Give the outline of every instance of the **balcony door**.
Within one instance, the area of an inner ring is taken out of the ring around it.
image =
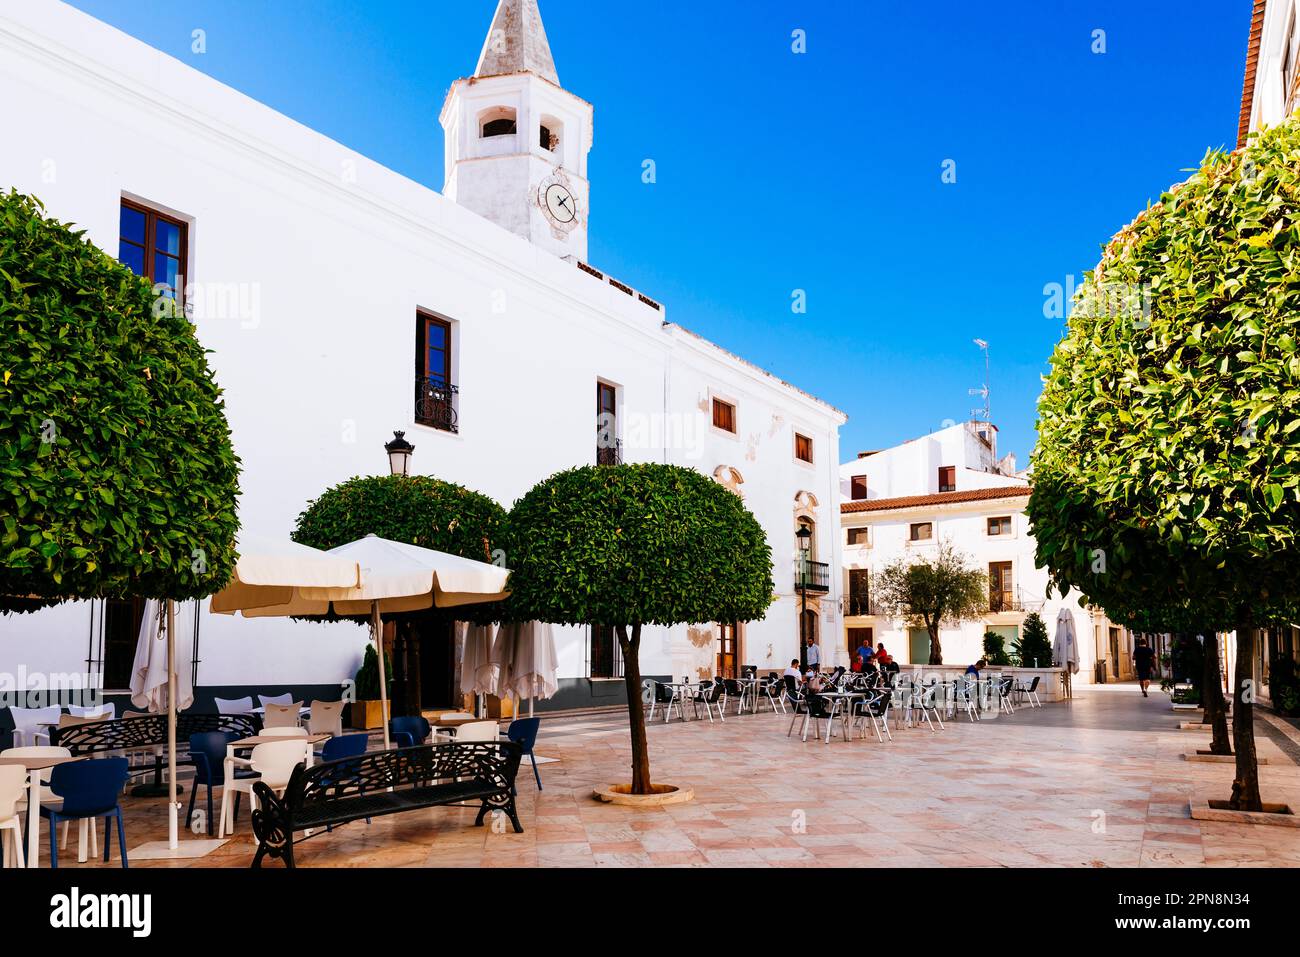
[[[596,462],[602,465],[614,465],[621,464],[620,444],[617,435],[617,400],[616,387],[607,383],[597,381],[596,398],[597,421],[596,425],[597,437]]]
[[[1012,562],[994,562],[989,564],[988,580],[989,578],[990,610],[996,612],[1013,610]]]
[[[716,676],[727,678],[735,678],[739,676],[739,662],[741,654],[740,645],[740,627],[735,623],[718,623],[719,635],[716,659]]]

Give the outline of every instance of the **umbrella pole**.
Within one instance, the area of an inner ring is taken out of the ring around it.
[[[167,656],[168,678],[168,758],[169,808],[168,837],[170,849],[175,850],[178,846],[178,828],[180,804],[178,799],[176,758],[177,736],[177,719],[176,710],[177,680],[175,666],[175,603],[169,599],[166,603]],[[105,845],[107,846],[109,836],[105,833]]]
[[[381,716],[383,735],[384,750],[390,750],[390,742],[388,716],[388,704],[382,630],[382,622],[377,601],[372,601],[372,607],[371,626],[377,649],[379,679],[381,695]]]

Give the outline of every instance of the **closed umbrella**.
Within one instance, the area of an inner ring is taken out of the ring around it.
[[[497,693],[499,668],[493,662],[491,657],[493,633],[490,625],[470,624],[465,628],[461,669],[460,685],[463,692],[475,695],[477,700],[479,696]]]
[[[547,699],[553,696],[558,689],[557,671],[558,667],[553,631],[549,623],[530,621],[515,626],[518,630],[512,664],[511,686],[518,700],[528,697],[530,718],[533,712],[533,703],[536,698]]]
[[[1056,663],[1065,668],[1064,675],[1066,697],[1072,697],[1072,676],[1078,672],[1079,668],[1078,648],[1073,616],[1069,609],[1062,607],[1058,613],[1056,630],[1053,646],[1053,658]]]
[[[513,692],[514,664],[519,635],[519,625],[515,623],[506,623],[499,626],[491,651],[491,662],[497,671],[497,693],[502,697],[510,696]]]

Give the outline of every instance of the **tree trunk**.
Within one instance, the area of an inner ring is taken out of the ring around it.
[[[929,665],[943,665],[943,655],[940,640],[938,622],[933,624],[927,623],[927,629],[929,633],[931,646]]]
[[[639,668],[639,645],[641,628],[640,624],[633,624],[630,639],[626,626],[617,626],[616,631],[624,659],[625,684],[628,703],[632,752],[632,771],[631,794],[654,794],[651,786],[649,760],[644,711],[641,698],[641,678]]]
[[[1220,663],[1217,634],[1212,631],[1204,633],[1204,662],[1201,691],[1203,710],[1203,722],[1212,726],[1212,740],[1210,753],[1217,755],[1230,755],[1232,751],[1227,722],[1225,705],[1220,677]]]
[[[1248,619],[1236,625],[1236,659],[1233,705],[1233,735],[1236,755],[1235,772],[1230,805],[1234,810],[1263,811],[1259,788],[1258,769],[1253,729],[1253,703],[1256,692],[1253,679],[1253,659],[1254,627]]]

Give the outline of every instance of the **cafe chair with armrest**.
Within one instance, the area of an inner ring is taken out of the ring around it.
[[[105,819],[103,861],[109,861],[112,834],[107,822],[109,818],[116,818],[119,851],[122,867],[127,868],[128,864],[119,794],[129,775],[128,761],[121,756],[60,764],[51,769],[50,788],[62,801],[60,806],[42,805],[40,815],[50,821],[50,851],[52,868],[57,868],[58,842],[55,837],[55,828],[61,821]]]

